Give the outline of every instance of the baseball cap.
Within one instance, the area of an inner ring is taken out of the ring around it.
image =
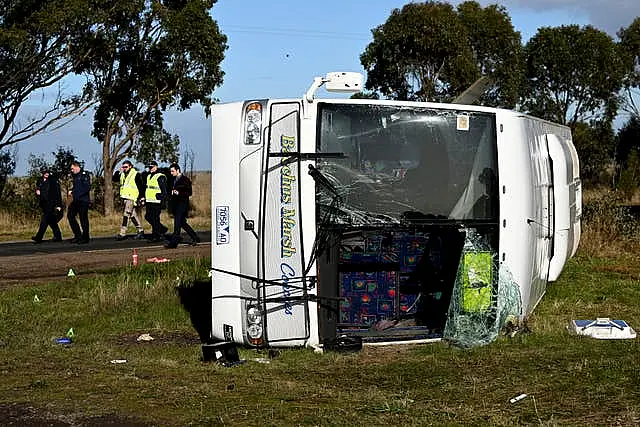
[[[147,163],[147,167],[152,168],[150,167],[158,166],[158,163],[154,160],[152,161],[151,161]]]

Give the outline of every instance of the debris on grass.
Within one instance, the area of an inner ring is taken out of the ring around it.
[[[127,360],[125,359],[114,359],[109,362],[112,364],[122,364],[127,363]]]
[[[345,353],[356,352],[361,351],[363,346],[362,338],[357,336],[352,336],[342,335],[335,338],[325,338],[323,342],[323,350],[333,351],[341,353]]]
[[[527,396],[528,395],[523,393],[519,395],[512,398],[509,402],[512,404],[516,403],[522,400],[527,397]]]
[[[141,335],[137,338],[138,343],[139,342],[146,342],[153,341],[154,339],[150,334],[146,333]]]
[[[268,357],[271,359],[273,359],[280,356],[281,354],[282,353],[278,350],[274,349],[269,349],[268,353]]]
[[[246,363],[244,359],[239,359],[239,356],[236,343],[232,342],[219,342],[215,343],[202,344],[202,362],[216,362],[225,367],[234,367]]]
[[[153,258],[148,258],[147,257],[146,262],[151,263],[162,263],[169,262],[170,260],[170,259],[163,257],[151,257]]]
[[[237,361],[231,362],[226,362],[222,361],[218,362],[221,366],[229,368],[239,366],[244,364],[248,361],[246,359],[242,359]]]
[[[202,344],[199,336],[191,331],[158,331],[153,332],[153,341],[145,342],[144,345],[152,345],[156,346],[165,345],[188,346]],[[142,330],[137,332],[129,332],[113,337],[112,341],[117,345],[140,345],[144,342],[137,340],[142,335]]]

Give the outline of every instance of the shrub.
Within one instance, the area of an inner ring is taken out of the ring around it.
[[[35,183],[28,178],[14,178],[7,181],[3,193],[2,198],[0,198],[0,210],[10,215],[16,216],[23,219],[32,219],[40,217],[40,210],[35,193]]]
[[[583,233],[580,246],[583,251],[590,255],[609,255],[628,250],[630,246],[636,245],[640,236],[640,221],[634,217],[628,207],[624,205],[625,195],[618,191],[602,191],[584,202],[582,217],[582,227]]]
[[[636,150],[632,150],[627,158],[626,165],[620,174],[620,178],[616,187],[623,195],[627,201],[631,199],[640,185],[640,153]]]

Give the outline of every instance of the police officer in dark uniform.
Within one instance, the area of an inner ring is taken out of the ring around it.
[[[152,227],[152,233],[150,238],[150,242],[159,242],[163,240],[163,236],[169,229],[162,224],[160,218],[162,206],[166,201],[168,193],[167,190],[167,177],[158,171],[158,163],[152,160],[147,166],[149,170],[146,180],[145,196],[143,200],[146,206],[145,219],[149,222]]]
[[[69,224],[74,236],[70,241],[73,243],[84,244],[89,243],[90,238],[88,213],[90,201],[90,191],[91,187],[90,176],[86,171],[82,170],[79,162],[75,161],[71,164],[71,169],[73,180],[73,188],[69,192],[69,196],[72,196],[72,200],[69,206],[67,216]],[[80,225],[75,217],[79,216],[80,221]]]
[[[53,237],[52,241],[62,241],[61,232],[57,222],[63,217],[62,206],[63,207],[60,186],[58,181],[47,168],[42,170],[42,179],[37,183],[36,194],[39,200],[39,204],[42,211],[41,219],[39,228],[37,232],[31,239],[36,243],[41,243],[47,227],[50,227],[53,233]]]

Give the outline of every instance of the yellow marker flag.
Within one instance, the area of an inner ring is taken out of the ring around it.
[[[33,302],[38,303],[41,301],[38,296],[37,294],[36,294],[33,299]]]
[[[74,270],[70,268],[67,275],[69,277],[74,277],[75,275],[74,271],[72,271]]]
[[[75,329],[71,328],[67,331],[66,335],[67,337],[72,338],[75,336],[74,330]]]

